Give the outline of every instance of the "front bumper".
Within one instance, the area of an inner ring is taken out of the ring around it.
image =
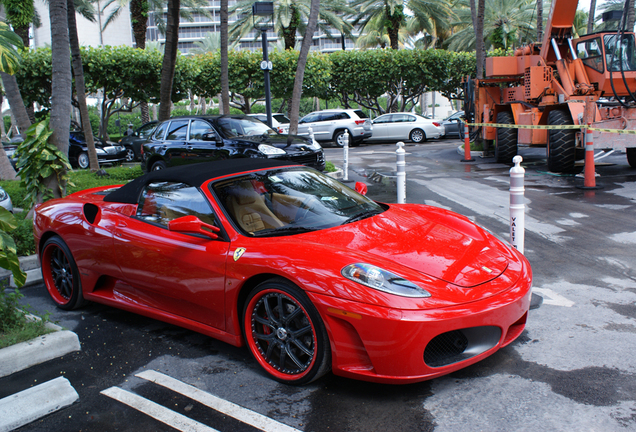
[[[470,303],[446,308],[427,310],[404,310],[384,308],[309,292],[308,293],[323,318],[330,337],[332,352],[332,369],[334,374],[361,380],[383,383],[403,384],[423,381],[447,374],[482,360],[513,341],[520,335],[525,327],[531,294],[530,280],[490,298]]]

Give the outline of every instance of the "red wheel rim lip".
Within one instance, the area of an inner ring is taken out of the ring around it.
[[[291,295],[284,291],[276,289],[268,289],[260,292],[250,301],[246,309],[244,319],[247,343],[254,356],[258,362],[268,373],[281,380],[288,381],[296,381],[305,377],[310,373],[316,361],[317,353],[317,346],[316,348],[317,339],[315,326],[306,309]],[[254,305],[268,294],[281,294],[291,301],[302,310],[309,322],[311,328],[314,345],[314,353],[310,363],[303,372],[292,374],[282,372],[273,367],[261,353],[253,335],[251,328],[251,318]]]
[[[70,264],[70,260],[64,251],[56,245],[52,244],[45,248],[42,254],[42,263],[41,263],[44,282],[48,292],[52,298],[58,305],[67,305],[71,299],[72,295],[66,298],[62,295],[55,283],[52,276],[51,261],[53,253],[57,250],[59,250]]]

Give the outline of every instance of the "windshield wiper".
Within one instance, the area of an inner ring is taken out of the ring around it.
[[[377,215],[382,213],[382,211],[373,209],[375,210],[366,210],[351,217],[346,220],[345,220],[343,224],[346,224],[361,220],[369,217]]]
[[[291,234],[296,234],[310,232],[314,231],[317,229],[301,226],[286,226],[288,227],[273,228],[261,230],[253,233],[253,236],[257,237],[264,236],[279,236]]]

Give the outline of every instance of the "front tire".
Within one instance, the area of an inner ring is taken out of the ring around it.
[[[281,278],[276,278],[262,283],[253,289],[246,301],[242,317],[244,335],[248,348],[257,361],[270,376],[280,382],[293,385],[304,385],[319,378],[330,370],[331,362],[331,350],[326,330],[318,312],[306,295],[296,286]]]
[[[87,153],[85,152],[81,152],[78,156],[77,161],[78,167],[81,169],[86,169],[89,167],[90,163],[89,157]]]
[[[511,128],[497,128],[496,138],[495,155],[496,162],[509,164],[517,153],[518,149],[518,138],[517,129]],[[514,117],[512,113],[507,111],[497,113],[497,123],[502,124],[509,124],[514,125]]]
[[[126,162],[134,162],[137,158],[136,154],[133,148],[129,146],[126,146]]]
[[[156,161],[152,166],[151,171],[156,171],[161,170],[166,168],[166,163],[163,161]]]
[[[549,130],[548,136],[547,155],[547,163],[549,171],[559,173],[577,173],[581,171],[581,167],[575,167],[576,155],[576,130],[572,129],[558,129],[554,130]],[[570,114],[564,110],[554,110],[549,112],[548,117],[548,125],[555,126],[574,125]]]
[[[410,132],[409,138],[412,142],[417,143],[425,142],[427,139],[426,135],[424,131],[420,129],[415,129]]]
[[[83,297],[80,276],[75,261],[66,243],[59,236],[55,236],[48,239],[45,243],[42,249],[41,260],[41,268],[45,285],[49,294],[58,307],[64,310],[72,310],[83,306],[86,302]]]

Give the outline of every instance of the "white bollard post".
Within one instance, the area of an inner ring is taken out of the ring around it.
[[[344,155],[343,172],[343,181],[348,181],[348,168],[349,162],[348,158],[349,154],[349,135],[348,130],[345,130],[345,132],[343,136],[344,145],[343,146]]]
[[[525,220],[524,181],[525,169],[521,167],[522,157],[518,155],[513,158],[514,165],[510,170],[510,242],[519,252],[524,253]]]
[[[406,201],[406,182],[405,161],[405,157],[404,142],[399,142],[395,145],[398,147],[396,151],[396,160],[397,182],[397,202],[400,204],[404,204]]]
[[[312,128],[310,127],[308,127],[308,135],[312,142],[312,144],[315,143],[314,133]]]

